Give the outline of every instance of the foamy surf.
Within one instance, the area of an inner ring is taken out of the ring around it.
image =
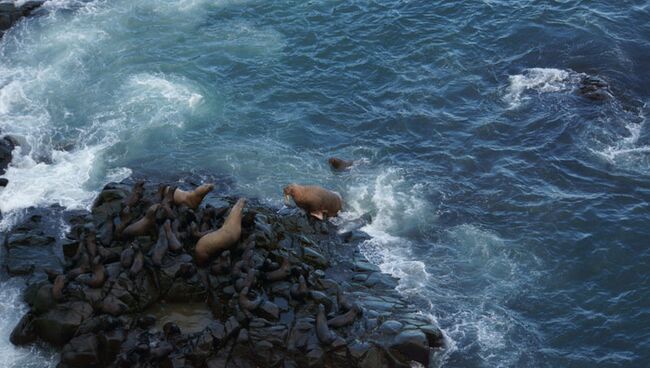
[[[23,347],[19,347],[15,346],[9,341],[9,337],[15,326],[27,310],[27,308],[22,301],[22,291],[23,285],[13,279],[5,282],[0,282],[0,367],[7,368],[45,368],[57,366],[58,358],[58,354],[48,349],[43,349],[37,346]]]
[[[509,84],[503,97],[504,101],[508,103],[510,109],[514,109],[518,107],[525,101],[531,99],[527,94],[531,92],[535,92],[539,94],[559,92],[572,90],[577,86],[580,79],[584,74],[574,72],[570,70],[566,70],[550,68],[527,68],[520,74],[509,76]]]

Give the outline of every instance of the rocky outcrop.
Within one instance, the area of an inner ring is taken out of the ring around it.
[[[12,158],[12,152],[15,147],[14,142],[8,137],[0,138],[0,175],[4,175],[8,166],[11,162]],[[7,179],[3,178],[0,178],[0,187],[5,187],[8,183]]]
[[[61,367],[371,367],[408,367],[413,360],[427,366],[433,350],[443,347],[443,335],[433,323],[400,297],[395,290],[396,280],[382,273],[359,253],[355,242],[362,237],[352,229],[340,236],[333,225],[311,219],[295,210],[276,210],[249,202],[243,216],[241,237],[235,246],[215,256],[206,267],[199,267],[195,262],[193,248],[201,234],[221,226],[235,198],[211,198],[210,204],[195,210],[166,201],[156,188],[146,185],[132,193],[129,185],[110,184],[99,194],[90,214],[80,214],[70,217],[70,231],[63,243],[65,266],[62,271],[48,270],[42,281],[32,284],[24,297],[31,309],[13,330],[10,340],[16,344],[28,344],[40,339],[61,348]],[[214,319],[197,332],[185,331],[174,321],[157,327],[156,317],[149,313],[151,307],[163,303],[187,303],[205,302]],[[142,218],[151,206],[155,206],[155,223],[133,238],[125,239],[124,229]]]
[[[2,0],[0,3],[0,37],[15,23],[22,18],[30,15],[43,4],[46,0],[39,0],[21,1],[19,2],[11,0]]]

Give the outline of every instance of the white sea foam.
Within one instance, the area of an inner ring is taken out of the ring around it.
[[[424,262],[412,258],[410,250],[413,245],[398,233],[408,230],[408,226],[417,226],[424,213],[427,203],[421,198],[420,188],[416,186],[409,189],[404,189],[407,185],[404,178],[397,169],[388,169],[377,176],[373,182],[352,187],[349,191],[346,199],[351,211],[342,215],[350,218],[357,217],[364,213],[369,212],[374,214],[372,222],[361,229],[372,237],[360,245],[363,253],[370,261],[378,265],[382,271],[399,278],[398,290],[406,294],[416,293],[426,285],[429,277]]]
[[[526,96],[526,92],[533,91],[540,93],[548,93],[566,91],[575,88],[581,74],[568,70],[549,68],[530,68],[524,70],[522,74],[509,76],[509,85],[504,96],[504,100],[508,103],[511,109],[519,107],[523,101],[527,100],[531,97]]]
[[[56,353],[48,350],[39,349],[35,347],[15,347],[9,340],[10,333],[27,310],[21,299],[23,285],[14,280],[10,280],[5,282],[0,282],[0,367],[7,368],[41,368],[54,367],[58,361]]]
[[[627,117],[628,120],[624,121],[624,125],[627,135],[621,138],[613,138],[614,143],[606,145],[604,148],[593,147],[589,147],[590,151],[613,164],[619,165],[628,169],[637,169],[643,171],[647,171],[650,166],[650,146],[646,145],[639,145],[639,141],[646,122],[646,118],[645,111],[648,105],[644,104],[638,111],[636,116],[625,112],[618,108],[620,116]]]

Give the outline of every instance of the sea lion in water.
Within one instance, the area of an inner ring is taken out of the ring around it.
[[[122,234],[122,238],[131,238],[135,237],[149,234],[155,224],[156,217],[156,213],[160,206],[159,204],[154,204],[148,208],[144,216],[140,219],[134,223],[125,228]]]
[[[291,184],[282,189],[287,202],[291,196],[298,207],[302,208],[315,218],[322,220],[327,216],[330,217],[336,216],[342,207],[342,199],[339,194],[328,190],[318,186],[306,186],[295,184]]]
[[[335,157],[333,157],[328,159],[328,161],[332,169],[339,171],[347,170],[351,168],[354,164],[354,161],[345,160]]]
[[[241,223],[243,208],[246,202],[245,198],[240,198],[232,208],[223,225],[220,229],[209,233],[200,238],[195,247],[195,251],[197,263],[201,265],[207,263],[212,255],[229,248],[235,244],[241,238]]]
[[[194,189],[196,190],[190,192],[181,190],[182,189],[176,189],[173,194],[173,198],[174,202],[178,205],[185,205],[191,209],[196,210],[199,206],[203,199],[209,192],[213,190],[214,186],[213,184],[204,184]]]

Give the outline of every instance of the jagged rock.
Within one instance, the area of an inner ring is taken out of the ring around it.
[[[195,264],[192,251],[198,233],[220,227],[233,198],[219,200],[219,208],[209,206],[193,210],[167,202],[156,188],[145,184],[140,194],[132,195],[130,187],[123,184],[108,184],[96,200],[91,215],[79,213],[70,218],[71,231],[60,244],[66,261],[65,271],[48,271],[48,277],[28,288],[25,299],[32,308],[13,332],[12,341],[28,343],[39,337],[55,345],[65,345],[61,357],[61,367],[85,366],[238,367],[346,366],[373,367],[406,366],[410,360],[426,362],[425,351],[443,344],[441,332],[394,291],[395,280],[368,262],[349,244],[339,248],[343,238],[326,223],[309,219],[306,215],[295,211],[280,215],[271,209],[250,204],[242,221],[242,238],[226,255],[204,269]],[[206,301],[215,319],[208,323],[201,321],[203,330],[185,328],[181,319],[165,323],[161,330],[148,308],[163,301],[178,303]],[[143,217],[146,210],[157,203],[153,232],[125,241],[116,235],[121,221],[134,222]],[[8,234],[8,242],[18,247],[23,242],[55,246],[47,233],[38,233],[39,223],[38,218]],[[182,246],[168,251],[154,263],[150,249],[169,231],[160,228],[171,223]],[[85,283],[93,268],[105,270],[105,281],[93,288]],[[55,279],[65,288],[54,298],[52,283]],[[132,250],[122,258],[123,249]]]
[[[58,305],[54,308],[39,316],[35,317],[33,322],[35,331],[40,338],[54,345],[59,346],[64,344],[72,338],[80,325],[86,319],[91,316],[93,310],[89,304],[82,302],[71,302]]]
[[[98,344],[97,337],[92,334],[87,334],[75,337],[63,347],[61,354],[61,365],[71,367],[95,367],[100,365],[100,358],[98,352]]]
[[[397,352],[402,354],[406,357],[421,363],[425,366],[428,366],[429,361],[430,347],[426,336],[421,330],[406,330],[395,336],[390,346],[391,350],[397,351]]]

